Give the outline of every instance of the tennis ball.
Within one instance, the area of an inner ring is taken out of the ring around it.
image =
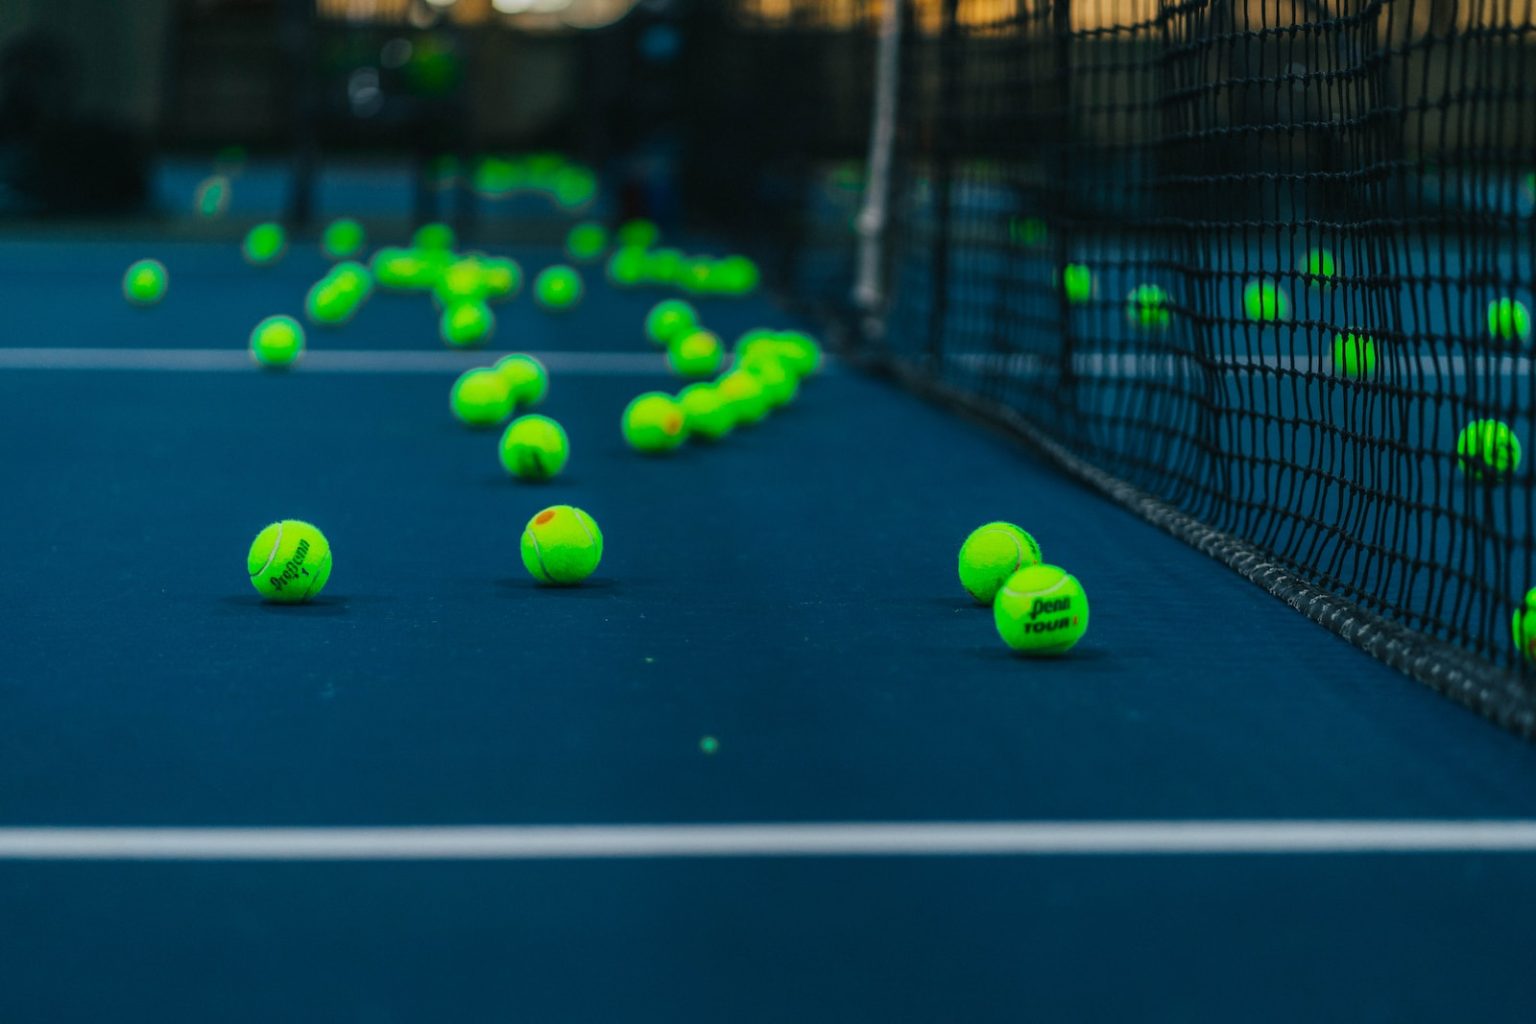
[[[672,283],[691,293],[704,295],[717,291],[711,265],[707,260],[685,261],[679,269],[666,278]]]
[[[632,219],[622,224],[615,235],[620,246],[644,249],[654,246],[660,235],[659,230],[654,222],[644,219]]]
[[[151,259],[144,259],[133,262],[125,273],[122,284],[122,291],[126,300],[135,305],[144,306],[154,305],[162,300],[168,288],[168,273],[164,265],[157,260]]]
[[[770,408],[780,408],[792,402],[798,393],[798,381],[795,375],[786,369],[784,363],[776,355],[754,354],[739,361],[739,369],[753,375],[763,387],[764,394]]]
[[[622,432],[627,443],[637,451],[652,454],[666,453],[674,450],[687,439],[686,415],[682,407],[668,395],[658,392],[650,392],[639,396],[629,403],[622,416]]]
[[[519,417],[509,424],[500,442],[500,459],[507,472],[520,479],[533,481],[546,480],[561,472],[569,458],[568,437],[559,423],[545,416],[534,414]]]
[[[331,222],[323,231],[321,246],[323,253],[332,260],[350,259],[359,255],[366,244],[366,236],[363,228],[359,222],[350,218],[341,218]]]
[[[1031,655],[1049,655],[1062,653],[1073,647],[1086,632],[1089,622],[1089,608],[1085,593],[1077,580],[1060,568],[1052,565],[1039,564],[1025,567],[1008,578],[997,592],[993,605],[995,624],[1002,639],[1014,650]]]
[[[677,375],[694,378],[703,378],[718,372],[724,360],[723,347],[718,337],[709,331],[693,330],[676,338],[669,344],[666,358],[668,366]]]
[[[606,269],[607,275],[612,283],[620,287],[634,287],[644,281],[647,257],[644,250],[635,248],[621,248],[610,257]]]
[[[589,205],[595,197],[597,189],[596,176],[587,167],[569,166],[559,170],[554,182],[554,197],[562,208],[572,209]]]
[[[514,399],[505,377],[496,370],[481,368],[466,371],[457,378],[450,392],[450,407],[453,415],[465,424],[476,427],[486,427],[500,424],[512,414]]]
[[[489,290],[481,263],[472,257],[456,261],[447,267],[434,285],[434,296],[444,308],[463,302],[480,302],[487,298]]]
[[[958,572],[962,585],[979,604],[990,604],[998,591],[1013,574],[1024,568],[1040,564],[1042,560],[1040,547],[1030,534],[1013,524],[999,521],[982,525],[969,534],[959,551]]]
[[[1171,322],[1171,312],[1169,308],[1170,297],[1166,291],[1157,285],[1141,284],[1132,290],[1127,299],[1127,316],[1133,325],[1145,330],[1165,330]]]
[[[1310,284],[1315,287],[1329,285],[1336,271],[1336,264],[1333,254],[1327,248],[1314,248],[1307,253],[1302,262],[1302,272],[1310,278]]]
[[[676,398],[685,415],[688,437],[708,441],[716,441],[730,432],[734,425],[735,417],[728,403],[713,384],[697,383],[684,388]]]
[[[719,379],[716,384],[717,391],[726,401],[732,413],[735,425],[749,425],[757,423],[768,413],[768,402],[761,384],[756,377],[743,371],[732,371]]]
[[[548,371],[536,357],[516,352],[497,361],[494,367],[506,380],[517,407],[525,410],[535,407],[543,401],[548,391]]]
[[[452,228],[442,223],[429,223],[423,225],[416,230],[412,238],[412,247],[417,250],[433,250],[441,252],[448,252],[454,248],[456,237]]]
[[[387,288],[404,291],[415,291],[430,288],[436,281],[439,271],[435,263],[424,258],[421,254],[402,249],[385,248],[377,251],[373,256],[370,264],[374,275],[380,284]]]
[[[1093,292],[1093,281],[1091,269],[1083,264],[1071,263],[1063,267],[1061,274],[1061,284],[1069,304],[1084,304],[1091,300]]]
[[[556,311],[569,309],[580,301],[583,289],[581,277],[572,267],[561,265],[547,267],[535,278],[534,287],[536,300],[547,310]]]
[[[371,295],[374,287],[374,280],[368,268],[362,264],[354,261],[343,261],[334,265],[327,277],[335,288],[359,305]]]
[[[285,253],[287,245],[286,233],[280,225],[274,222],[264,222],[251,228],[245,237],[242,246],[243,257],[247,263],[257,266],[268,266],[277,263]]]
[[[669,299],[656,304],[647,315],[645,326],[647,337],[656,344],[664,347],[683,334],[698,328],[698,314],[693,306],[683,300]]]
[[[1487,320],[1489,333],[1496,340],[1503,342],[1516,342],[1523,343],[1529,340],[1531,328],[1530,313],[1525,304],[1505,296],[1490,303],[1487,310]]]
[[[345,323],[354,315],[361,304],[361,294],[352,282],[329,275],[313,285],[307,294],[305,304],[306,315],[312,322],[328,326],[335,326]]]
[[[594,261],[600,257],[607,246],[607,232],[599,223],[588,221],[574,225],[566,237],[566,252],[573,261],[582,263]]]
[[[1511,477],[1519,467],[1521,459],[1521,445],[1514,431],[1504,423],[1496,420],[1477,420],[1467,425],[1458,436],[1456,447],[1457,465],[1460,470],[1476,480],[1497,481]]]
[[[712,280],[715,287],[726,295],[740,296],[749,294],[757,288],[760,282],[760,271],[756,263],[745,255],[736,254],[728,256],[714,264],[712,271]]]
[[[1289,318],[1289,300],[1283,289],[1273,282],[1261,280],[1248,283],[1244,288],[1243,301],[1245,315],[1251,320],[1266,323],[1278,322]]]
[[[285,368],[291,365],[302,355],[305,345],[305,334],[301,325],[291,317],[278,315],[262,319],[252,331],[249,340],[249,347],[252,358],[258,365],[269,368]]]
[[[270,525],[263,529],[251,544],[248,555],[248,572],[252,585],[264,597],[273,602],[292,603],[303,602],[319,594],[329,578],[333,566],[330,546],[322,532],[311,524],[295,520],[285,520]]]
[[[1373,339],[1367,335],[1349,332],[1336,335],[1333,347],[1333,365],[1335,374],[1358,379],[1374,376],[1376,369],[1376,348]]]
[[[458,301],[447,307],[440,317],[440,331],[443,341],[451,347],[460,348],[478,347],[486,343],[494,332],[496,316],[482,300]]]
[[[734,351],[738,357],[746,355],[754,351],[764,348],[771,349],[776,346],[780,337],[779,332],[768,328],[758,327],[744,332],[736,341]]]
[[[774,350],[797,377],[804,378],[819,372],[823,361],[822,351],[818,344],[810,335],[797,331],[787,331],[776,334]]]
[[[1521,607],[1517,609],[1512,618],[1512,633],[1515,646],[1527,661],[1536,662],[1536,589],[1531,589],[1525,596]]]
[[[481,276],[487,297],[492,301],[503,301],[516,295],[522,285],[522,273],[520,265],[510,258],[486,257],[480,261]]]
[[[680,284],[690,264],[688,258],[681,250],[670,248],[658,248],[647,252],[644,265],[644,277],[655,284]]]
[[[541,510],[528,523],[521,538],[521,556],[527,570],[535,579],[546,584],[569,585],[585,580],[598,568],[603,552],[603,536],[595,521],[583,510],[566,505],[558,505]]]

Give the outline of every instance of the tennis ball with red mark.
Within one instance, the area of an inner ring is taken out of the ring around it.
[[[637,451],[649,454],[659,454],[673,451],[685,441],[688,435],[686,414],[678,402],[668,395],[660,392],[650,392],[636,397],[626,408],[622,417],[622,430],[626,442]]]
[[[543,584],[572,585],[587,578],[598,568],[603,552],[603,536],[595,521],[583,510],[566,505],[557,505],[542,510],[529,521],[522,535],[521,554],[525,566],[531,575]]]

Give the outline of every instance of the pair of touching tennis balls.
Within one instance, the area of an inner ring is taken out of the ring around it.
[[[296,520],[286,520],[268,525],[254,539],[248,553],[248,572],[252,585],[263,598],[276,603],[302,603],[319,595],[331,575],[332,559],[330,543],[315,525]],[[598,568],[603,552],[603,534],[587,512],[568,505],[555,505],[540,511],[528,521],[521,538],[521,558],[528,572],[541,584],[572,585],[587,579]]]
[[[979,604],[992,604],[996,627],[1001,638],[1014,650],[1029,655],[1053,655],[1069,651],[1085,635],[1089,621],[1089,605],[1081,584],[1063,569],[1043,563],[1040,548],[1032,536],[1011,522],[992,522],[975,529],[966,539],[959,552],[958,570],[961,583]]]

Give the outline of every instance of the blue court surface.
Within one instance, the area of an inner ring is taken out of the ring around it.
[[[236,246],[144,238],[0,245],[0,435],[7,488],[0,523],[16,550],[0,603],[6,638],[0,705],[0,1020],[879,1021],[1529,1021],[1536,1013],[1536,749],[1362,654],[1216,563],[1055,472],[1006,438],[832,361],[790,408],[721,442],[647,460],[623,446],[617,419],[635,393],[679,387],[639,328],[656,293],[616,291],[589,267],[587,300],[557,317],[521,297],[503,306],[489,351],[445,351],[427,298],[377,293],[348,327],[311,330],[307,359],[290,374],[259,373],[243,349],[251,325],[277,311],[295,315],[324,262],[305,242],[267,271],[244,266]],[[976,524],[1016,519],[1084,583],[1094,628],[1070,657],[1031,662],[1012,657],[955,579],[955,552]],[[533,351],[552,369],[546,412],[566,425],[574,452],[567,474],[541,486],[512,482],[497,464],[495,433],[472,433],[449,417],[447,391],[458,372],[509,351]],[[263,605],[240,568],[249,541],[268,521],[293,517],[321,525],[336,553],[330,587],[309,607]],[[587,508],[608,539],[598,576],[566,591],[537,588],[519,563],[518,537],[531,514],[556,502]],[[759,298],[703,302],[704,321],[728,339],[761,324],[815,329]],[[142,255],[166,262],[172,289],[161,307],[133,310],[117,292],[123,267]],[[509,250],[531,274],[560,254],[529,245]]]

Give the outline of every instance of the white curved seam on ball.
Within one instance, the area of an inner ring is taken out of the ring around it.
[[[254,580],[266,573],[273,563],[275,559],[281,543],[283,532],[283,525],[280,521],[277,525],[277,533],[273,545],[266,562],[263,566],[260,571],[251,574],[251,579]]]
[[[588,528],[584,519],[579,514],[575,516],[578,523],[587,536],[590,547],[597,547],[597,539]],[[581,511],[573,508],[573,512],[577,512]]]
[[[535,531],[530,527],[528,533],[534,543],[536,559],[540,569],[543,574],[545,581],[553,582],[554,578],[546,566],[543,558],[542,547]]]
[[[313,574],[311,585],[304,593],[304,598],[307,599],[314,596],[318,588],[322,587],[328,580],[332,559],[328,544],[323,563],[325,574],[323,579],[319,571]]]
[[[1033,596],[1038,597],[1048,595],[1054,592],[1065,585],[1070,576],[1064,573],[1060,580],[1047,589],[1040,591],[1033,591],[1026,593],[1017,591],[1013,591],[1005,584],[1001,592],[1010,596],[1016,597]]]

